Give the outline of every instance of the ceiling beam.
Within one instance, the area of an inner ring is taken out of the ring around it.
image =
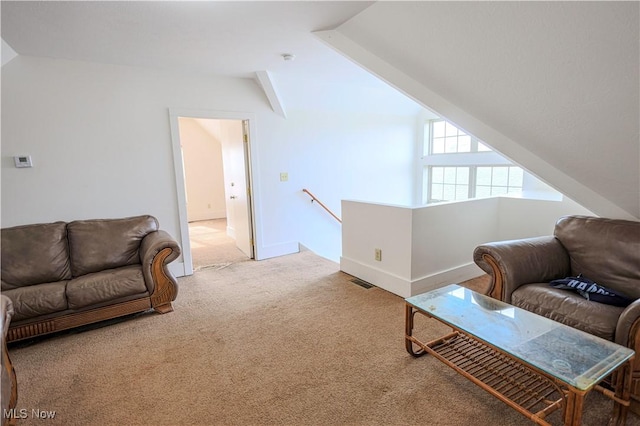
[[[2,39],[1,40],[1,65],[3,66],[9,62],[13,59],[18,55],[13,48]]]
[[[275,112],[285,118],[287,118],[285,110],[274,83],[272,78],[268,71],[264,70],[265,71],[256,71],[256,77],[258,81],[269,101],[274,112]]]

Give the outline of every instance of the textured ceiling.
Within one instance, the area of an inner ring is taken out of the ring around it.
[[[216,1],[172,2],[155,1],[151,2],[17,2],[3,1],[1,5],[2,19],[2,38],[20,55],[61,58],[112,64],[198,72],[237,77],[253,77],[255,70],[269,70],[273,72],[347,78],[362,74],[361,70],[322,44],[312,35],[313,31],[332,28],[343,23],[369,6],[373,2],[334,2],[320,1],[288,2],[220,2]],[[295,62],[285,62],[281,55],[287,53],[296,54]]]
[[[141,1],[136,2],[90,1],[61,2],[57,1],[2,1],[0,5],[2,17],[2,39],[20,55],[55,58],[244,78],[254,78],[257,71],[269,71],[287,107],[318,108],[329,107],[345,110],[371,110],[379,113],[416,114],[422,107],[321,42],[312,32],[336,28],[375,3],[368,1]],[[295,61],[284,61],[282,54],[295,54]]]

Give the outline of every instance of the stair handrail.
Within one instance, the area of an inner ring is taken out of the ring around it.
[[[327,207],[313,194],[308,190],[306,189],[301,190],[306,193],[311,197],[311,201],[312,203],[315,201],[330,214],[339,222],[342,223],[342,220]]]

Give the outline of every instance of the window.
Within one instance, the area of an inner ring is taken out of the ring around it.
[[[523,170],[515,166],[483,166],[481,167],[476,167],[476,178],[475,182],[476,196],[478,198],[517,192],[521,192],[523,185]]]
[[[491,152],[491,149],[477,139],[467,134],[463,131],[445,120],[431,120],[429,132],[430,138],[425,141],[425,153],[429,155],[456,153],[485,152]]]
[[[448,122],[444,120],[431,120],[425,128],[426,132],[423,161],[424,165],[423,182],[424,194],[424,202],[430,203],[486,197],[522,191],[524,176],[523,169],[513,165],[479,140]]]
[[[432,121],[432,133],[431,154],[437,154],[450,153],[471,152],[471,137],[453,125],[443,120]]]
[[[460,200],[471,198],[469,193],[470,183],[470,167],[464,167],[448,166],[446,167],[430,167],[429,170],[431,175],[429,181],[431,182],[430,189],[430,197],[429,202]]]

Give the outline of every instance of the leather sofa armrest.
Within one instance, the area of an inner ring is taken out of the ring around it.
[[[631,371],[632,369],[631,386],[632,407],[634,407],[640,397],[640,372],[640,345],[640,298],[628,305],[618,318],[615,333],[615,342],[634,350],[636,355],[632,362]],[[638,412],[633,408],[631,409],[635,412]]]
[[[625,309],[619,317],[616,327],[615,336],[615,342],[621,345],[629,347],[633,349],[638,353],[638,349],[640,349],[640,299],[638,299],[625,308]]]
[[[181,252],[179,245],[166,231],[159,230],[147,234],[143,239],[140,246],[140,256],[142,265],[142,269],[146,285],[150,294],[157,293],[159,289],[157,288],[159,279],[167,279],[173,282],[177,289],[177,285],[173,276],[167,267],[169,263],[178,258]]]
[[[566,277],[570,274],[570,257],[560,242],[553,236],[539,237],[488,243],[478,246],[474,251],[474,261],[479,267],[492,276],[492,284],[488,294],[492,297],[510,303],[512,292],[523,284],[547,282],[554,279]]]

